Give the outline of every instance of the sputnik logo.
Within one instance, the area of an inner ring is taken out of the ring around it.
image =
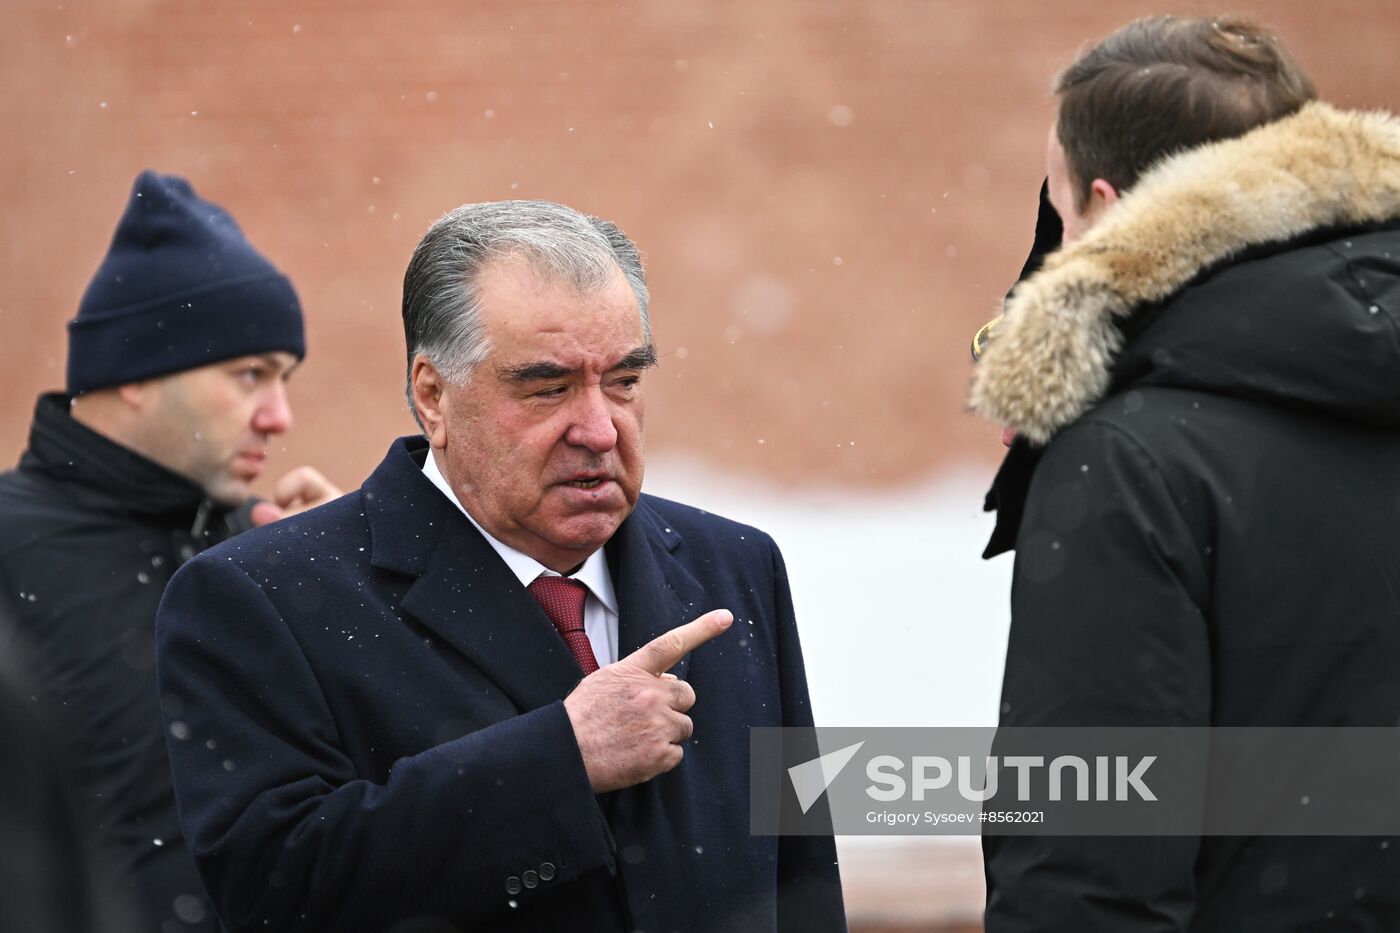
[[[862,741],[789,768],[788,772],[804,816],[836,779],[863,745]]]

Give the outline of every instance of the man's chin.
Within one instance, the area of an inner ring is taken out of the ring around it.
[[[569,552],[582,559],[601,548],[612,538],[630,511],[630,507],[622,510],[600,511],[573,515],[552,523],[546,538],[556,549]]]
[[[251,481],[225,476],[213,481],[202,483],[206,497],[221,505],[233,507],[238,506],[252,497]]]

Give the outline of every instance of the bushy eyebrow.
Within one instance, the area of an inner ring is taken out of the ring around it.
[[[502,370],[501,376],[509,382],[520,383],[566,378],[575,374],[577,370],[547,361],[538,361]],[[656,365],[657,355],[653,345],[648,344],[633,349],[616,364],[610,368],[609,372],[621,370],[644,369]]]
[[[633,350],[614,366],[611,371],[631,369],[647,369],[657,364],[657,355],[654,345],[648,344]]]
[[[507,381],[516,382],[525,382],[564,378],[570,376],[575,370],[564,367],[554,363],[541,361],[503,370],[502,375]]]

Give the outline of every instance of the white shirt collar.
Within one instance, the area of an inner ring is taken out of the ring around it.
[[[423,473],[467,518],[499,555],[523,586],[528,587],[538,576],[562,576],[529,556],[503,543],[487,532],[463,506],[436,463],[435,452],[430,448],[423,467]],[[618,615],[617,602],[604,551],[602,547],[591,554],[572,578],[587,586],[590,592],[614,615]]]

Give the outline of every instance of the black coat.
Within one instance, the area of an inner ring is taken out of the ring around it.
[[[1248,138],[1223,145],[1225,159],[1179,163],[1171,186],[1147,176],[1098,240],[1073,244],[1012,295],[1006,321],[1053,311],[1071,335],[1041,354],[1028,349],[1047,339],[1010,331],[974,391],[979,408],[1024,430],[1002,467],[989,503],[1000,512],[988,557],[1015,545],[1016,557],[1001,723],[1008,726],[1393,726],[1400,721],[1400,195],[1372,185],[1362,158],[1349,167],[1357,192],[1316,184],[1293,140],[1305,129],[1338,134],[1337,153],[1378,135],[1311,107],[1256,145]],[[1258,837],[1068,838],[987,836],[988,932],[1400,930],[1400,839]],[[1086,312],[1109,283],[1103,307],[1144,290],[1132,270],[1160,276],[1177,249],[1188,258],[1165,300],[1137,304],[1126,323]],[[1066,386],[1036,380],[1049,359],[1070,360],[1084,372],[1080,406],[1053,408]],[[1238,230],[1243,214],[1264,239],[1228,243],[1227,257],[1194,257],[1201,231]],[[1316,221],[1297,237],[1298,204],[1346,227]],[[1192,197],[1227,216],[1164,210]],[[1378,144],[1392,173],[1400,166],[1400,150]],[[1249,208],[1229,196],[1249,189]],[[1106,321],[1118,335],[1099,342]],[[1050,436],[1042,448],[1025,437]]]
[[[49,727],[38,717],[21,677],[0,657],[0,766],[0,917],[4,929],[36,933],[146,933],[149,927],[136,926],[129,906],[115,892],[72,805],[69,764],[58,751]],[[0,650],[9,656],[13,636],[4,617],[0,615]]]
[[[233,512],[206,501],[200,487],[83,426],[68,415],[66,397],[56,394],[39,398],[26,452],[16,470],[0,475],[0,614],[12,618],[22,657],[12,659],[27,675],[39,714],[53,724],[75,766],[77,805],[84,825],[97,835],[103,859],[115,867],[130,895],[145,909],[144,929],[158,930],[166,920],[182,930],[216,930],[195,869],[182,840],[175,811],[154,670],[154,617],[164,586],[179,563],[247,525],[246,509]]]
[[[773,542],[760,531],[645,495],[605,548],[619,601],[619,655],[712,608],[729,608],[737,619],[731,630],[694,651],[672,670],[695,688],[694,734],[677,769],[600,799],[593,795],[563,702],[583,674],[538,605],[470,521],[422,474],[425,439],[398,440],[362,489],[317,509],[241,536],[190,561],[172,581],[158,616],[158,666],[163,695],[180,698],[190,733],[169,739],[180,813],[190,846],[226,924],[234,930],[648,931],[652,933],[838,933],[846,928],[831,837],[751,836],[748,806],[749,726],[810,726],[807,687],[784,566]]]

